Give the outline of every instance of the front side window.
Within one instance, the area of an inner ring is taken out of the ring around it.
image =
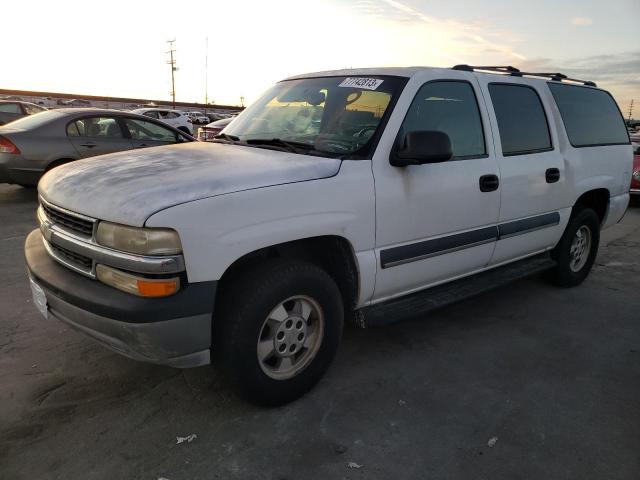
[[[541,101],[536,91],[532,88],[524,85],[492,83],[488,86],[498,126],[503,156],[536,153],[551,150],[552,146],[546,115]]]
[[[30,115],[36,114],[45,111],[46,109],[42,107],[38,106],[34,104],[23,104],[23,106],[27,114]]]
[[[285,142],[297,153],[312,153],[329,156],[339,156],[348,155],[359,158],[366,157],[392,101],[397,97],[406,80],[394,77],[348,77],[340,76],[283,81],[268,90],[260,99],[247,109],[225,130],[226,140],[233,138],[242,143],[259,146],[268,144],[277,145],[274,141]]]
[[[145,111],[143,115],[148,117],[158,119],[159,117],[159,112],[157,111]]]
[[[440,131],[446,133],[451,141],[454,158],[463,159],[486,155],[486,150],[482,122],[475,94],[471,85],[463,81],[433,81],[422,86],[416,95],[405,118],[400,133],[401,140],[408,133],[414,131]]]
[[[177,141],[177,136],[173,131],[155,123],[131,118],[126,118],[125,123],[131,135],[131,138],[135,140],[146,140],[162,142],[169,142],[173,143]]]
[[[92,137],[115,138],[123,138],[123,135],[120,126],[115,118],[107,117],[91,117],[77,120],[71,123],[67,127],[67,135],[71,136]]]
[[[549,87],[560,112],[570,143],[575,147],[581,147],[603,145],[628,144],[629,139],[621,113],[612,97],[605,91],[593,88],[554,83],[548,83]]]

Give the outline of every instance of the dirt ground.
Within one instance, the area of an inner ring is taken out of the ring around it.
[[[35,225],[36,192],[6,185],[0,187],[0,403],[0,479],[45,479],[279,479],[639,479],[640,465],[640,208],[631,208],[622,223],[604,232],[601,250],[593,273],[582,286],[572,289],[556,289],[537,276],[433,313],[422,320],[379,329],[347,330],[336,361],[320,384],[301,400],[277,409],[261,409],[246,404],[227,388],[213,367],[180,370],[138,363],[114,354],[58,322],[42,318],[31,303],[22,252],[24,237]],[[193,434],[192,441],[177,442],[176,438]]]

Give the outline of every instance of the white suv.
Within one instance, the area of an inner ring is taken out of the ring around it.
[[[154,108],[144,108],[132,110],[132,112],[157,119],[186,133],[193,136],[193,127],[186,114],[182,112],[168,109]]]
[[[242,114],[212,143],[195,143],[110,155],[69,163],[46,174],[40,182],[40,227],[27,237],[25,251],[35,303],[41,311],[74,327],[120,353],[136,359],[182,367],[205,365],[215,357],[248,400],[273,406],[295,399],[311,388],[325,372],[337,350],[345,317],[362,326],[385,325],[545,269],[559,286],[576,286],[588,275],[597,254],[600,230],[620,221],[628,205],[633,153],[620,111],[610,95],[590,82],[575,81],[558,74],[529,74],[510,67],[471,67],[463,65],[452,68],[399,68],[334,71],[298,76],[278,83]]]

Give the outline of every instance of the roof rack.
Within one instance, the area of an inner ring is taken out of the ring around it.
[[[472,66],[464,64],[460,64],[451,68],[454,70],[473,72],[475,71],[488,72],[520,77],[525,76],[548,78],[551,80],[560,82],[565,81],[575,83],[580,83],[587,86],[597,87],[596,83],[592,81],[588,81],[570,78],[561,73],[531,72],[524,72],[512,66]]]

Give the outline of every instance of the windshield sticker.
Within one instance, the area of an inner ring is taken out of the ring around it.
[[[359,88],[369,90],[376,90],[383,82],[383,80],[374,78],[352,77],[347,77],[337,86],[341,87],[352,88]]]

